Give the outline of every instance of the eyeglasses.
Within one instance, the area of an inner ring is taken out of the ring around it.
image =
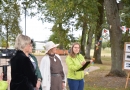
[[[30,44],[31,47],[34,47],[32,46],[34,45]]]
[[[74,47],[72,48],[78,49],[81,47]]]
[[[33,45],[31,43],[27,45],[31,46],[29,47],[33,47]]]

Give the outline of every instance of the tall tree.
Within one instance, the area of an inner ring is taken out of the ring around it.
[[[121,24],[120,23],[119,11],[116,0],[104,0],[105,2],[105,6],[107,19],[108,23],[110,26],[109,30],[110,32],[111,51],[111,55],[112,63],[111,69],[108,75],[117,76],[125,76],[125,74],[122,69],[123,57],[123,48],[121,48],[122,38],[122,30],[120,28]]]
[[[88,30],[88,35],[87,39],[86,48],[85,58],[87,59],[91,59],[90,52],[92,44],[93,36],[94,32],[94,28],[91,28],[95,26],[96,25],[91,23],[90,28],[89,32]]]
[[[85,56],[85,52],[86,40],[87,28],[87,18],[86,20],[87,16],[88,15],[84,15],[82,22],[83,24],[82,28],[83,28],[82,32],[81,41],[81,54]]]
[[[67,36],[68,30],[64,30],[62,27],[62,24],[58,24],[60,25],[54,25],[52,29],[53,34],[50,36],[49,40],[54,41],[56,43],[60,43],[59,48],[62,49],[66,49],[68,45],[69,42],[70,44],[70,42]]]
[[[130,11],[129,13],[130,9],[130,0],[123,0],[118,4],[121,4],[121,6],[123,2],[123,8],[124,7],[121,11],[120,13],[121,21],[122,26],[126,26],[126,32],[123,33],[123,40],[121,41],[126,42],[130,42],[130,32],[129,34],[130,30],[129,32],[130,24]],[[124,43],[122,43],[122,46],[124,46]]]
[[[21,33],[22,33],[22,32],[19,25],[20,17],[20,7],[16,1],[12,2],[11,2],[7,0],[2,0],[1,5],[1,10],[0,14],[1,12],[1,16],[2,20],[1,18],[1,23],[0,23],[2,27],[1,33],[2,31],[3,35],[2,37],[4,38],[1,40],[6,41],[6,48],[8,48],[8,44],[14,44],[15,39],[18,34]]]
[[[97,18],[98,13],[97,6],[98,4],[96,0],[75,0],[77,1],[72,1],[76,4],[74,5],[76,14],[74,15],[78,16],[76,20],[77,20],[76,27],[78,27],[78,29],[80,28],[82,29],[81,42],[81,51],[82,55],[86,56],[84,55],[86,55],[85,53],[87,53],[90,57],[90,49],[91,47],[89,46],[92,46],[87,43],[86,45],[86,40],[87,42],[86,38],[89,31],[90,33],[92,29],[93,30],[95,28],[92,28],[93,27],[92,24],[93,23],[94,25]],[[89,35],[88,34],[89,38],[88,38],[89,40],[88,41],[91,42],[92,34],[91,36]],[[91,29],[89,28],[91,27]],[[87,49],[86,47],[87,45]],[[86,48],[86,52],[85,51]]]
[[[100,5],[98,7],[99,17],[97,21],[97,25],[95,33],[95,43],[98,43],[100,38],[102,34],[102,26],[103,22],[104,8],[104,4],[103,6],[104,0],[98,0],[98,1]],[[97,49],[96,50],[96,46],[95,44],[94,52],[94,56],[93,56],[95,59],[95,63],[100,63],[101,64],[102,63],[101,58],[101,49],[102,43],[100,43],[100,47]]]
[[[130,0],[122,0],[122,2],[119,2],[122,4],[123,2],[123,8],[124,6],[123,11],[122,9],[120,13],[121,19],[121,21],[122,25],[128,27],[126,28],[130,28],[130,11],[129,13],[130,9]]]
[[[74,0],[70,1],[62,0],[54,0],[56,1],[49,0],[45,1],[47,0],[44,1],[47,3],[43,4],[44,5],[38,8],[39,12],[41,11],[45,16],[44,18],[40,18],[44,21],[46,21],[51,22],[51,21],[55,23],[55,25],[61,23],[67,27],[64,28],[69,27],[71,26],[70,22],[71,24],[70,20],[75,18],[74,30],[77,30],[82,29],[81,46],[81,50],[83,55],[85,55],[86,36],[88,28],[89,21],[90,23],[93,17],[94,18],[98,18],[96,17],[97,13],[97,1],[95,0]],[[69,31],[72,31],[70,30],[72,29],[68,28]]]

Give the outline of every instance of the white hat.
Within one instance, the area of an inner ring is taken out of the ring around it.
[[[46,53],[51,49],[58,46],[60,44],[55,44],[54,42],[50,41],[46,43],[45,46],[45,53]]]

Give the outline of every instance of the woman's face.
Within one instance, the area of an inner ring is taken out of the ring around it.
[[[32,49],[33,49],[31,42],[29,45],[28,43],[25,47],[25,51],[29,54],[30,53],[32,53]]]
[[[30,44],[29,51],[29,53],[32,53],[33,46],[31,45],[33,44]]]
[[[73,51],[75,54],[79,53],[80,49],[80,46],[77,44],[73,46]]]
[[[56,49],[58,48],[55,47],[51,49],[50,49],[48,53],[53,54],[55,54],[56,53]]]

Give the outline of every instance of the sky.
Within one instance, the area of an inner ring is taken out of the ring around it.
[[[32,18],[28,17],[26,19],[26,35],[32,38],[33,39],[35,40],[33,41],[43,41],[47,40],[52,33],[50,30],[53,24],[48,23],[44,23],[43,25],[42,21],[37,21],[39,20],[35,17]],[[20,25],[23,31],[24,36],[25,34],[25,17],[22,17],[22,21],[21,21]]]
[[[32,37],[30,38],[35,40],[33,41],[44,41],[49,39],[49,36],[53,33],[50,31],[53,25],[53,23],[49,23],[45,22],[47,23],[41,23],[43,22],[37,19],[39,18],[33,17],[34,18],[27,17],[26,20],[26,35],[30,37]],[[23,29],[23,33],[25,36],[25,18],[23,15],[21,19],[22,20],[20,24],[22,31]],[[74,37],[78,37],[81,36],[82,31],[80,30],[78,31],[73,31]]]
[[[30,37],[32,39],[34,39],[34,41],[44,41],[49,39],[49,36],[53,33],[50,31],[53,25],[53,23],[49,23],[45,22],[47,23],[41,23],[43,22],[37,19],[39,18],[33,17],[34,18],[26,17],[26,35]],[[21,18],[22,21],[20,23],[21,28],[23,31],[24,36],[25,34],[25,17],[24,14]],[[43,49],[44,43],[39,43],[37,42],[36,45],[36,49],[39,50]],[[78,31],[73,31],[74,37],[78,37],[81,36],[82,31],[80,30]]]

